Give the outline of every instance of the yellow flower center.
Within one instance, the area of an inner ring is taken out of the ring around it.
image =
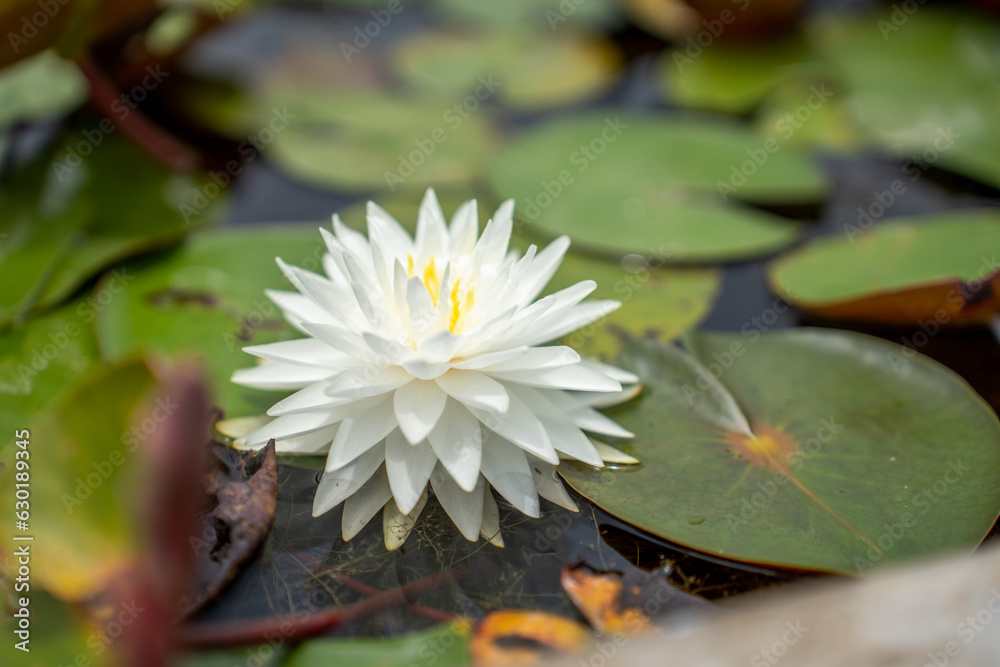
[[[474,290],[470,288],[463,293],[461,289],[461,278],[456,278],[449,295],[449,331],[456,334],[464,324],[464,316],[475,304]],[[436,308],[439,302],[441,289],[441,277],[438,272],[435,256],[431,256],[421,272],[421,279],[431,298],[433,304]],[[416,273],[416,264],[412,254],[407,254],[407,274],[411,279]]]

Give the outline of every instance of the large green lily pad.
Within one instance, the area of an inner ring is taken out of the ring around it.
[[[935,327],[986,323],[1000,308],[1000,261],[993,249],[1000,247],[1000,216],[994,209],[957,211],[886,222],[873,227],[864,220],[845,228],[846,235],[821,238],[776,260],[769,268],[769,279],[774,290],[793,305],[826,317],[872,321],[902,325],[930,324]]]
[[[61,394],[73,386],[74,381],[100,361],[93,329],[96,309],[102,305],[92,295],[87,295],[29,322],[24,326],[0,338],[0,425],[0,432],[11,433],[19,429]],[[6,437],[0,444],[0,451],[12,446],[12,441]]]
[[[494,152],[494,133],[483,109],[469,112],[464,105],[465,93],[448,99],[397,96],[361,91],[334,93],[288,86],[268,92],[269,112],[272,105],[290,119],[267,146],[267,155],[291,174],[317,186],[357,190],[388,187],[393,190],[404,187],[419,188],[466,183],[476,177]]]
[[[799,232],[796,224],[738,203],[736,199],[764,204],[801,203],[818,199],[824,191],[824,177],[803,153],[730,123],[693,116],[651,117],[609,112],[549,123],[518,136],[493,164],[488,177],[497,196],[517,198],[519,219],[547,234],[568,234],[578,243],[609,254],[635,253],[657,257],[669,257],[676,262],[742,258],[766,253],[790,242]]]
[[[1000,35],[997,24],[970,13],[923,8],[911,15],[896,5],[879,17],[840,18],[817,22],[815,33],[819,48],[835,66],[849,90],[847,103],[855,110],[858,122],[893,154],[920,164],[944,167],[995,186],[1000,185],[1000,54],[996,48]]]
[[[274,262],[277,255],[289,263],[322,273],[320,261],[326,250],[318,231],[319,223],[265,227],[251,230],[211,232],[196,236],[181,248],[158,260],[138,260],[123,267],[136,276],[126,291],[98,314],[97,329],[100,348],[106,358],[114,360],[145,351],[199,359],[203,362],[217,402],[230,417],[261,414],[283,394],[242,388],[229,381],[234,370],[254,365],[255,359],[241,350],[244,346],[300,337],[284,320],[280,312],[265,295],[264,289],[293,290]]]
[[[692,338],[693,357],[673,347],[645,341],[629,345],[619,362],[642,377],[645,392],[636,402],[608,412],[637,435],[629,450],[643,464],[635,469],[605,470],[560,466],[574,489],[610,512],[644,530],[695,549],[736,560],[779,566],[860,575],[885,565],[951,551],[971,552],[989,531],[1000,512],[1000,426],[995,415],[961,378],[929,359],[885,341],[856,333],[817,329],[798,329],[754,335],[702,334]]]
[[[17,461],[27,461],[31,486],[28,531],[14,529],[15,495],[12,491],[0,498],[0,507],[11,519],[0,528],[5,544],[12,544],[13,535],[32,535],[32,576],[41,587],[64,599],[81,600],[106,587],[109,581],[132,563],[138,548],[131,510],[135,490],[135,450],[151,432],[132,423],[136,411],[155,384],[149,368],[142,361],[131,361],[115,368],[95,368],[47,410],[22,425],[15,443],[4,451],[3,487],[14,490]]]
[[[0,192],[0,329],[30,312],[57,304],[104,268],[133,255],[176,243],[195,226],[212,219],[219,211],[219,199],[204,196],[206,192],[220,194],[216,186],[192,176],[172,173],[122,137],[120,132],[104,133],[98,120],[91,126],[76,127],[56,140],[52,149],[18,172]],[[123,170],[128,173],[127,185],[121,176]]]

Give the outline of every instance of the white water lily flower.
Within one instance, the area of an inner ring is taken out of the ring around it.
[[[298,390],[267,411],[275,419],[242,439],[241,446],[258,446],[273,438],[279,453],[326,454],[326,467],[313,502],[314,517],[344,503],[343,537],[350,540],[383,507],[386,544],[400,546],[426,501],[428,484],[461,533],[471,541],[483,535],[498,542],[498,513],[489,486],[527,516],[540,516],[539,496],[575,511],[574,503],[554,473],[561,456],[602,467],[601,453],[584,432],[627,438],[632,434],[595,409],[626,400],[638,392],[638,377],[617,368],[581,358],[571,347],[547,344],[614,311],[619,301],[582,301],[597,285],[589,279],[537,300],[562,261],[570,242],[563,236],[539,251],[532,245],[522,257],[508,250],[512,229],[513,201],[502,203],[479,237],[476,201],[465,202],[447,225],[433,190],[428,190],[420,206],[415,240],[386,211],[369,201],[367,212],[368,238],[333,218],[333,233],[320,229],[327,246],[323,276],[276,261],[298,292],[268,291],[286,319],[307,338],[243,348],[264,362],[233,374],[234,383],[266,390]]]

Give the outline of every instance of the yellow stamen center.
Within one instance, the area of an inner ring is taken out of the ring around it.
[[[436,272],[435,259],[432,255],[423,272],[423,282],[429,293],[435,308],[438,304],[440,289],[440,279]]]

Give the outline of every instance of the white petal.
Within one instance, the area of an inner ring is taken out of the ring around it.
[[[342,534],[344,542],[352,539],[367,525],[378,510],[383,508],[392,496],[384,467],[381,467],[366,484],[361,487],[358,491],[348,497],[345,502],[342,517]]]
[[[437,456],[426,441],[411,446],[399,432],[392,432],[386,439],[386,463],[389,482],[395,502],[401,513],[408,514],[417,504],[424,492],[431,473],[437,462]]]
[[[540,516],[539,502],[532,473],[528,465],[527,456],[523,450],[494,434],[490,434],[483,446],[481,467],[483,475],[500,494],[524,514],[536,518]]]
[[[358,316],[358,305],[354,295],[351,291],[344,289],[327,278],[297,267],[287,265],[278,257],[277,262],[286,276],[293,282],[301,292],[338,321],[346,325]]]
[[[360,335],[356,332],[345,329],[338,325],[308,322],[304,322],[301,326],[306,332],[334,348],[361,361],[375,361],[376,357]]]
[[[260,358],[307,366],[322,366],[338,370],[354,364],[353,358],[314,338],[298,339],[244,347],[243,351]]]
[[[489,372],[508,371],[515,371],[525,369],[537,369],[568,365],[580,362],[581,358],[577,352],[568,346],[548,346],[550,347],[515,348],[523,351],[523,353],[502,358],[498,361],[480,367]],[[497,356],[504,353],[494,353],[490,355],[481,355],[484,357]]]
[[[439,467],[431,476],[431,484],[436,496],[444,509],[466,539],[473,542],[478,539],[483,517],[483,504],[482,495],[484,491],[484,483],[481,477],[472,490],[468,492],[460,488],[444,470]]]
[[[533,474],[537,490],[540,496],[570,511],[577,512],[578,508],[557,474],[555,466],[529,456],[529,464]]]
[[[512,344],[525,345],[539,345],[552,341],[606,316],[619,308],[622,303],[612,300],[599,300],[582,303],[568,309],[552,310],[548,312],[536,321],[532,326],[533,331],[517,338]]]
[[[420,358],[414,358],[403,363],[403,369],[415,377],[421,380],[433,380],[448,372],[451,368],[451,364],[447,362],[432,364]]]
[[[474,249],[471,262],[473,266],[478,267],[482,270],[496,270],[505,259],[513,227],[513,200],[507,200],[500,205],[492,218],[487,224]]]
[[[388,416],[390,397],[386,397],[375,404],[354,412],[342,421],[336,437],[332,443],[326,466],[327,471],[334,470],[348,464],[372,448],[384,451],[384,446],[375,447],[396,427],[395,420]]]
[[[567,413],[568,417],[580,428],[590,432],[618,438],[631,438],[635,435],[610,418],[587,405]]]
[[[443,466],[463,490],[471,492],[480,473],[480,465],[482,453],[482,430],[478,419],[464,407],[453,399],[449,399],[435,427],[428,436],[428,441]]]
[[[603,363],[593,359],[583,359],[582,364],[587,367],[600,372],[616,380],[622,384],[634,384],[639,382],[640,378],[633,373],[609,364]]]
[[[413,380],[395,391],[394,396],[394,410],[400,429],[408,442],[414,444],[423,441],[434,428],[444,409],[448,397],[434,381]]]
[[[413,253],[413,243],[409,234],[395,218],[374,202],[368,201],[366,211],[367,225],[369,236],[373,243],[377,242],[384,251],[388,260],[403,258]]]
[[[329,413],[325,411],[312,412],[278,417],[245,437],[244,444],[250,446],[262,444],[273,438],[279,441],[310,433],[340,421],[339,415]]]
[[[318,454],[326,455],[340,425],[336,424],[295,437],[276,440],[276,452],[280,454],[297,454],[301,455]]]
[[[621,392],[587,392],[579,394],[579,400],[587,405],[599,408],[604,408],[614,406],[631,400],[640,394],[643,387],[639,384],[624,387]]]
[[[450,361],[455,355],[464,340],[464,337],[445,330],[429,336],[421,342],[419,351],[422,357],[430,364],[436,364]]]
[[[557,450],[590,465],[597,467],[603,467],[603,460],[589,439],[575,423],[564,412],[546,397],[557,392],[544,392],[527,387],[507,385],[509,392],[530,406],[544,428],[553,446]]]
[[[433,188],[428,188],[419,206],[415,242],[416,253],[421,258],[425,260],[433,255],[440,255],[445,251],[449,243],[448,234],[445,219]]]
[[[272,361],[266,361],[256,366],[235,371],[230,380],[239,385],[260,389],[271,390],[279,390],[300,389],[312,383],[327,379],[334,375],[338,372],[323,366],[308,366]]]
[[[406,541],[427,501],[427,495],[426,490],[421,496],[416,505],[410,512],[405,514],[401,513],[394,503],[387,503],[383,512],[383,527],[384,541],[387,551],[393,551],[401,547]]]
[[[499,510],[492,493],[489,488],[485,488],[483,495],[483,519],[479,534],[495,546],[503,548],[504,544],[500,530],[499,519]]]
[[[452,370],[436,378],[438,385],[453,398],[469,407],[493,411],[499,413],[507,412],[509,405],[509,400],[506,389],[501,384],[481,373],[476,371]]]
[[[390,392],[408,383],[413,380],[413,376],[398,366],[391,365],[385,366],[370,364],[363,367],[349,370],[342,373],[328,384],[326,392],[330,397],[359,399],[378,395]]]
[[[307,297],[297,292],[273,290],[264,290],[270,300],[278,306],[286,320],[294,327],[303,333],[308,333],[302,325],[308,322],[315,322],[333,325],[339,325],[339,320]]]
[[[376,448],[370,450],[348,465],[337,470],[325,472],[320,480],[313,503],[313,516],[317,517],[338,505],[358,490],[375,472],[382,464],[384,460],[384,448]]]
[[[339,216],[335,214],[332,218],[333,228],[337,239],[348,252],[348,256],[360,263],[370,277],[374,277],[371,262],[370,245],[365,235],[358,231],[349,227],[343,223]]]
[[[452,367],[461,370],[476,370],[513,360],[519,358],[532,349],[544,349],[546,348],[539,348],[518,347],[510,349],[497,351],[474,356],[457,361],[452,362]]]
[[[497,413],[472,407],[468,408],[489,429],[528,452],[554,464],[558,463],[558,457],[544,426],[532,409],[509,390],[509,408],[506,413]]]
[[[555,367],[530,368],[508,371],[497,371],[486,369],[482,371],[495,379],[528,386],[583,391],[591,391],[612,392],[621,390],[621,384],[617,381],[598,371],[578,363]]]
[[[279,416],[313,411],[320,409],[334,407],[351,402],[351,400],[328,395],[326,391],[330,384],[327,380],[314,383],[283,399],[268,409],[267,414],[271,416]]]
[[[570,244],[569,237],[563,236],[554,240],[543,250],[538,254],[525,274],[519,287],[516,298],[520,304],[525,305],[535,300],[554,275],[561,264]]]
[[[453,215],[449,232],[450,240],[450,258],[454,258],[471,254],[474,249],[478,233],[478,216],[477,203],[475,199],[464,202]]]

